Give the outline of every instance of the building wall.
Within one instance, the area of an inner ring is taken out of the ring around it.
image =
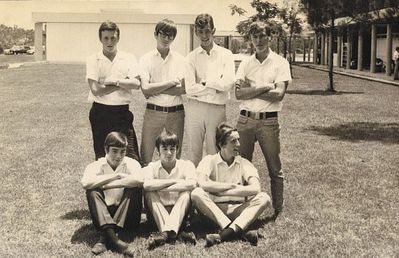
[[[84,62],[88,56],[95,52],[99,51],[103,48],[98,37],[98,29],[101,23],[84,23],[80,22],[70,23],[66,23],[48,22],[46,30],[46,53],[48,61],[73,62]],[[153,34],[156,23],[151,24],[149,23],[144,24],[136,23],[118,23],[121,33],[118,49],[135,54],[138,59],[145,53],[155,48],[156,42]],[[178,32],[176,38],[172,44],[172,48],[185,56],[190,50],[191,38],[190,25],[185,25],[177,25]]]
[[[377,37],[377,52],[376,54],[377,58],[381,58],[382,60],[386,60],[386,37],[384,36],[382,37]],[[392,60],[393,58],[393,54],[397,46],[398,48],[399,46],[399,35],[393,35],[392,40]]]

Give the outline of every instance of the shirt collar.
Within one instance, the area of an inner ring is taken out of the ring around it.
[[[221,156],[220,152],[219,152],[215,155],[217,155],[216,160],[216,164],[218,164],[223,163],[227,165],[227,162],[224,161]],[[233,163],[229,166],[232,166],[236,164],[236,163],[239,164],[240,162],[240,156],[236,156],[234,159]]]
[[[263,61],[261,64],[264,64],[270,60],[274,59],[274,58],[276,54],[277,53],[273,52],[269,47],[269,53],[266,59],[264,60]],[[256,53],[255,53],[251,56],[252,60],[252,61],[256,61],[256,62],[260,63],[258,59],[256,57]]]
[[[214,42],[213,41],[213,46],[211,50],[210,49],[210,54],[212,54],[212,52],[217,51],[219,50],[217,49],[221,47],[218,45]],[[205,49],[201,46],[199,46],[198,49],[198,53],[205,53],[205,54],[207,53]]]
[[[156,160],[155,167],[157,171],[164,171],[168,174],[170,175],[174,173],[175,170],[176,172],[176,168],[178,167],[177,163],[178,165],[179,160],[176,160],[176,162],[175,166],[171,171],[171,173],[167,173],[167,172],[163,167],[161,161],[162,160],[158,160],[157,162]]]
[[[101,167],[103,168],[107,168],[113,170],[109,164],[108,163],[106,157],[101,157],[103,158],[98,159],[98,161]],[[116,171],[117,171],[121,168],[125,166],[126,166],[126,158],[124,158],[121,163],[115,170]]]
[[[157,48],[156,47],[153,51],[153,55],[156,56],[157,56],[162,59],[161,55]],[[168,60],[172,57],[173,53],[172,55],[172,51],[170,48],[169,51],[165,59],[163,60],[166,61]]]
[[[100,60],[106,60],[110,62],[111,62],[103,53],[102,49],[97,55],[97,59]],[[121,53],[120,49],[119,51],[118,49],[115,57],[112,62],[114,62],[116,60],[121,59],[125,59],[125,56]]]

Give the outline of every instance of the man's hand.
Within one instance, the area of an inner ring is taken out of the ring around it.
[[[168,84],[172,86],[176,86],[181,84],[181,82],[177,77],[176,79],[170,80]]]
[[[113,78],[105,78],[104,83],[102,83],[106,86],[116,86],[117,82],[117,80]]]

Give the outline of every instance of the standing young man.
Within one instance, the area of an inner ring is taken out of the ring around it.
[[[185,85],[184,78],[185,60],[183,56],[169,48],[176,36],[177,28],[173,21],[165,19],[157,23],[154,34],[157,44],[155,49],[145,54],[140,60],[140,65],[143,71],[142,86],[142,90],[147,99],[147,104],[145,112],[142,130],[141,153],[142,163],[145,165],[151,162],[155,148],[155,138],[165,129],[174,133],[178,136],[180,143],[183,141],[185,113],[184,114],[183,100],[181,95],[185,94]],[[181,147],[177,154],[177,158],[180,158],[181,152]]]
[[[190,201],[190,194],[196,185],[195,167],[191,161],[187,161],[176,159],[176,154],[180,148],[179,139],[176,134],[164,130],[156,139],[156,148],[159,153],[160,160],[151,163],[142,170],[145,178],[144,183],[145,196],[146,206],[151,214],[156,223],[160,233],[155,235],[151,236],[148,248],[151,249],[164,244],[169,240],[174,240],[179,236],[183,242],[187,242],[196,243],[195,235],[191,232],[179,232],[184,219],[189,211]]]
[[[118,132],[112,132],[107,135],[104,145],[106,156],[88,165],[85,170],[81,182],[83,187],[86,191],[89,209],[94,226],[101,232],[100,240],[92,247],[92,252],[97,255],[109,249],[125,255],[133,257],[135,250],[126,243],[119,239],[116,233],[121,230],[137,230],[140,223],[142,207],[142,188],[143,182],[140,164],[135,160],[125,156],[128,143],[125,135]]]
[[[120,31],[118,27],[114,22],[107,21],[102,23],[99,29],[99,39],[103,46],[102,51],[89,57],[86,64],[86,78],[90,88],[88,100],[93,102],[89,117],[91,125],[93,137],[93,142],[96,160],[105,156],[103,145],[105,138],[109,132],[114,131],[122,132],[126,135],[128,140],[127,155],[139,161],[139,155],[136,135],[132,124],[134,119],[133,115],[129,110],[129,104],[133,98],[132,89],[140,89],[139,67],[134,55],[117,50],[117,46],[120,38]]]
[[[253,245],[257,245],[258,239],[258,235],[257,230],[251,230],[247,231],[247,229],[262,213],[270,203],[270,197],[265,193],[260,191],[261,189],[257,169],[253,166],[251,162],[239,156],[240,137],[236,129],[226,123],[222,123],[217,127],[216,136],[216,143],[219,150],[217,154],[205,156],[198,166],[197,169],[198,182],[200,187],[193,190],[191,197],[194,205],[198,211],[213,221],[221,230],[219,234],[210,234],[206,235],[206,246],[209,247],[220,242],[233,240],[238,237],[242,237]]]
[[[240,115],[237,122],[237,129],[241,138],[240,154],[245,158],[251,161],[254,149],[255,142],[258,141],[265,158],[271,180],[271,192],[274,211],[274,219],[282,211],[283,205],[283,181],[284,177],[280,159],[280,141],[279,137],[280,127],[278,120],[278,113],[282,108],[282,103],[287,87],[289,81],[291,81],[291,76],[288,61],[275,53],[269,48],[269,41],[270,31],[266,24],[262,22],[253,22],[250,26],[249,30],[252,43],[257,53],[241,63],[237,72],[237,78],[235,90],[236,98],[241,101],[240,108]]]
[[[189,146],[189,157],[196,167],[202,158],[204,139],[206,144],[206,154],[215,154],[217,151],[215,141],[215,131],[219,123],[226,120],[226,103],[228,99],[229,91],[233,88],[235,67],[233,55],[231,51],[217,45],[213,40],[215,29],[212,16],[208,14],[199,14],[195,21],[195,33],[200,41],[200,46],[188,54],[187,58],[186,81],[186,89],[188,101],[186,111],[186,129]]]

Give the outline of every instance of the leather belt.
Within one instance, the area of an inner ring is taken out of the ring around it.
[[[156,105],[149,103],[148,102],[146,108],[151,110],[160,111],[166,113],[170,113],[179,111],[183,111],[184,110],[184,106],[182,105],[173,106],[169,107],[165,107]]]
[[[241,110],[240,113],[241,115],[255,119],[265,119],[274,117],[278,117],[278,112],[253,112],[245,110]]]

